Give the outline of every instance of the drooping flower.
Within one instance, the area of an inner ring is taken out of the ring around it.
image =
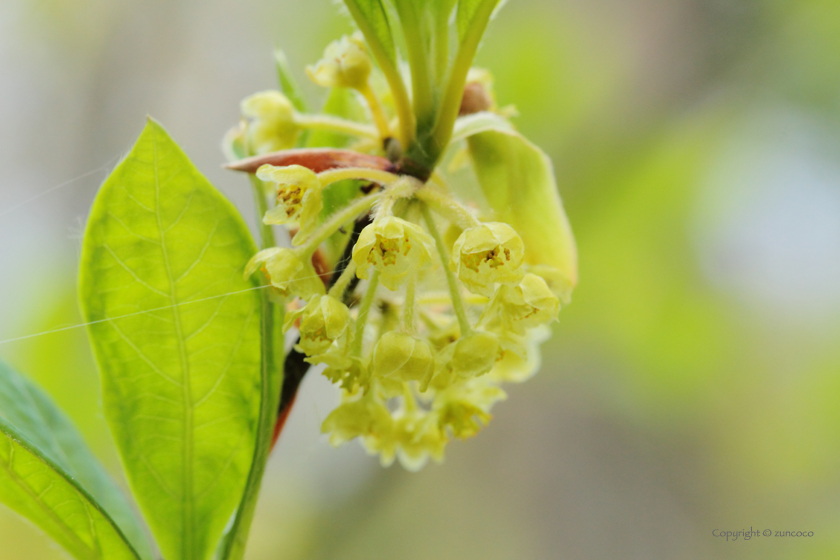
[[[439,393],[435,398],[432,409],[437,412],[439,425],[443,429],[448,429],[455,438],[466,439],[474,436],[491,420],[490,410],[496,402],[506,399],[506,393],[499,387],[479,379],[474,379],[453,386]]]
[[[326,47],[323,58],[314,65],[306,68],[307,75],[317,84],[324,87],[333,88],[339,87],[357,89],[366,87],[372,68],[371,60],[363,41],[356,37],[345,36],[340,39],[331,43]]]
[[[298,246],[316,226],[319,214],[323,208],[322,185],[316,174],[307,168],[297,165],[278,167],[266,163],[258,169],[256,175],[260,179],[277,185],[276,206],[267,212],[263,219],[265,224],[276,224],[299,225],[300,229],[293,242]]]
[[[248,127],[248,141],[251,151],[258,155],[294,147],[300,128],[295,122],[294,106],[280,91],[264,91],[252,95],[244,99],[241,103],[240,108],[242,115],[250,120]]]
[[[526,329],[549,323],[555,320],[560,308],[560,302],[557,296],[553,293],[544,279],[532,273],[527,273],[519,284],[514,286],[504,285],[500,286],[483,313],[480,323],[494,330],[509,330],[516,333],[522,334]]]
[[[520,236],[511,226],[500,222],[488,222],[465,230],[454,244],[451,259],[451,267],[458,277],[471,292],[489,297],[493,296],[495,283],[516,284],[522,279],[521,266],[524,256],[524,245]]]
[[[345,398],[345,401],[329,414],[322,424],[321,432],[330,434],[329,440],[334,447],[357,437],[363,437],[364,441],[374,446],[379,443],[390,443],[393,439],[393,422],[390,413],[384,403],[370,392],[352,400],[352,397]]]
[[[360,358],[349,353],[349,337],[339,339],[339,344],[332,347],[326,353],[315,355],[305,360],[312,365],[323,364],[327,366],[323,373],[326,378],[349,393],[355,394],[362,387],[368,386],[370,377],[368,365]]]
[[[437,389],[444,388],[458,379],[467,379],[477,377],[485,374],[491,370],[499,357],[500,348],[498,338],[491,333],[476,331],[460,338],[444,347],[439,354],[437,372],[432,382],[432,386]]]
[[[439,463],[442,459],[445,447],[448,442],[448,438],[444,430],[440,427],[437,414],[412,407],[403,407],[394,414],[394,436],[395,444],[393,448],[402,466],[408,470],[414,472],[419,471],[427,462],[430,457]],[[383,455],[382,462],[393,461],[392,457]]]
[[[308,356],[323,354],[343,335],[348,332],[348,327],[350,323],[350,312],[346,305],[330,295],[313,296],[301,310],[287,314],[283,330],[288,330],[300,319],[299,328],[300,339],[296,347]]]
[[[411,271],[416,271],[428,265],[434,248],[434,240],[418,226],[400,218],[388,216],[376,220],[363,229],[353,250],[352,259],[356,263],[358,278],[367,279],[371,267],[380,272],[382,284],[391,290],[397,290]]]
[[[291,249],[274,247],[259,252],[246,264],[245,277],[250,276],[259,269],[263,270],[273,286],[278,290],[283,297],[296,296],[307,299],[314,295],[323,295],[325,291],[324,285],[314,268],[310,260],[305,258],[300,251]]]
[[[500,338],[501,357],[487,376],[497,382],[507,382],[520,383],[526,381],[538,372],[541,365],[540,345],[550,338],[551,331],[546,325],[529,330],[525,336],[519,336],[511,334]]]

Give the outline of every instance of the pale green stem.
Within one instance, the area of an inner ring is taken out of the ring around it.
[[[339,300],[342,300],[344,293],[352,279],[355,277],[356,267],[356,262],[351,261],[345,268],[342,273],[330,289],[328,295]]]
[[[368,138],[376,140],[380,139],[380,134],[377,129],[368,125],[336,117],[325,115],[314,115],[296,114],[294,120],[297,125],[307,129],[328,131],[346,135]]]
[[[435,40],[435,78],[439,88],[445,79],[449,61],[449,19],[456,0],[446,0],[445,8],[441,9],[436,25]]]
[[[438,190],[427,186],[418,190],[416,194],[417,198],[424,202],[438,214],[447,220],[462,229],[467,229],[480,225],[480,221],[456,200],[452,196]]]
[[[435,241],[436,245],[446,276],[450,294],[452,306],[458,320],[461,331],[461,336],[465,336],[471,333],[472,329],[465,311],[463,302],[455,276],[449,265],[449,257],[445,246],[435,224],[434,219],[427,205],[423,203],[422,210],[427,226]]]
[[[481,0],[469,29],[462,41],[452,67],[432,137],[433,141],[429,149],[433,151],[435,162],[449,143],[462,100],[466,79],[482,37],[498,0]]]
[[[415,317],[416,307],[416,276],[413,272],[409,274],[406,286],[405,300],[403,306],[403,329],[408,334],[414,335],[416,331],[415,325],[416,325]]]
[[[271,450],[271,444],[278,406],[283,373],[283,334],[274,326],[283,324],[285,306],[273,304],[270,299],[269,288],[261,290],[261,319],[260,323],[261,339],[260,402],[256,439],[252,462],[243,494],[233,524],[221,543],[218,558],[222,560],[239,560],[243,558],[267,461]],[[267,210],[267,202],[263,182],[251,175],[252,189],[257,213],[261,217]],[[265,249],[276,245],[272,228],[258,219],[261,249]],[[267,280],[261,276],[263,284],[267,286]]]
[[[360,305],[356,323],[352,351],[352,355],[356,357],[361,357],[364,336],[364,332],[367,322],[370,310],[375,299],[376,291],[378,287],[380,273],[376,269],[372,274],[365,294]]]
[[[426,306],[431,305],[447,305],[451,304],[451,298],[448,292],[427,292],[417,298],[417,304]],[[489,302],[489,298],[485,296],[471,294],[467,294],[461,298],[466,305],[480,306],[485,305]]]
[[[380,220],[387,217],[393,216],[393,210],[396,203],[398,199],[390,196],[386,196],[380,201],[379,205],[376,210],[374,218],[376,220]]]
[[[408,383],[403,383],[403,397],[405,401],[405,407],[407,412],[411,412],[416,411],[418,407],[417,402],[414,396]]]
[[[421,135],[435,123],[430,122],[433,118],[433,98],[428,59],[423,39],[421,35],[421,27],[422,23],[417,16],[416,10],[417,8],[413,2],[396,2],[397,7],[406,41],[406,48],[411,72],[414,112]]]
[[[369,181],[384,185],[390,184],[399,179],[398,175],[386,171],[369,168],[360,167],[358,168],[346,168],[330,170],[319,173],[318,177],[323,188],[338,181],[351,179],[356,180]]]
[[[387,119],[377,96],[368,83],[358,90],[368,103],[370,110],[379,133],[380,138],[384,139],[391,136],[390,130]]]
[[[382,197],[383,193],[376,192],[356,200],[343,209],[331,215],[329,219],[310,237],[306,241],[302,246],[297,249],[302,255],[311,256],[319,246],[331,236],[336,231],[361,214],[370,210],[374,203]]]

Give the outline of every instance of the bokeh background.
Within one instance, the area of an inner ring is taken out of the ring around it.
[[[356,444],[333,450],[319,434],[319,425],[338,397],[317,375],[308,377],[268,473],[248,556],[249,560],[356,559],[824,559],[840,557],[840,41],[840,4],[835,0],[512,0],[492,25],[478,62],[495,73],[499,102],[519,107],[518,127],[551,154],[580,250],[581,283],[544,350],[544,366],[536,379],[510,389],[489,427],[475,440],[451,444],[446,461],[415,474],[381,467]],[[238,100],[255,91],[276,87],[271,48],[282,45],[296,71],[317,60],[324,45],[351,26],[329,0],[3,0],[0,4],[0,341],[80,322],[74,291],[81,229],[98,185],[140,132],[147,113],[162,121],[204,173],[254,221],[246,181],[221,169],[220,137],[238,118]],[[97,377],[82,328],[0,344],[0,355],[48,389],[88,436],[96,452],[115,473],[120,469],[101,411]],[[63,558],[63,554],[37,531],[0,506],[0,560]],[[764,538],[726,543],[712,531],[750,529],[814,531],[812,538]],[[307,83],[313,102],[323,94]]]

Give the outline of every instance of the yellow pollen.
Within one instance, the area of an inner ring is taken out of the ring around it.
[[[368,262],[376,263],[372,259],[374,254],[378,254],[380,262],[385,266],[395,265],[400,252],[399,241],[392,239],[384,238],[377,236],[377,242],[375,246],[375,251],[372,251],[368,258]]]

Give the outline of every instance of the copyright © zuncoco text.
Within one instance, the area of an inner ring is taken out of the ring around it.
[[[792,537],[807,538],[815,536],[813,531],[785,530],[774,530],[768,529],[758,530],[751,527],[749,530],[729,531],[718,529],[714,529],[712,532],[713,537],[724,538],[728,541],[749,540],[756,538]]]

